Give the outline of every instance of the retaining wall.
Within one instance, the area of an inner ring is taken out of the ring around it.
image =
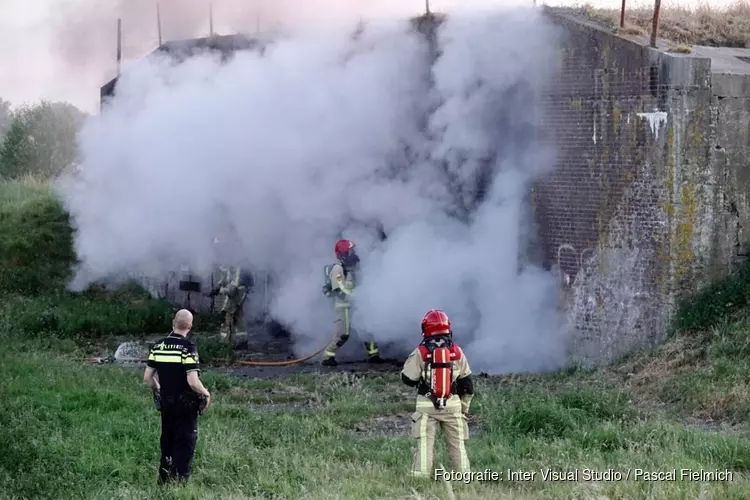
[[[581,20],[548,10],[548,19],[565,29],[566,40],[560,51],[563,69],[548,102],[548,120],[559,154],[556,171],[535,185],[533,200],[546,257],[559,272],[565,305],[579,334],[575,351],[586,361],[608,361],[636,346],[658,343],[665,336],[677,299],[732,268],[742,236],[741,222],[750,215],[750,175],[745,168],[750,118],[750,84],[733,86],[736,96],[724,98],[712,69],[712,57],[669,53],[648,47],[645,40],[623,38]]]

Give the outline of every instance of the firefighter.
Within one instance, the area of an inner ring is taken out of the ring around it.
[[[172,482],[188,482],[197,439],[199,413],[210,405],[211,394],[201,382],[199,359],[195,344],[185,338],[192,328],[193,315],[183,308],[175,314],[173,328],[169,335],[157,341],[150,351],[143,379],[145,384],[152,389],[157,407],[161,413],[161,435],[160,439],[161,455],[159,467],[158,484],[164,484]]]
[[[338,364],[335,358],[338,349],[346,343],[351,333],[351,312],[354,295],[354,289],[356,285],[356,274],[359,269],[359,259],[354,248],[354,243],[349,240],[341,239],[335,245],[335,252],[338,262],[332,265],[329,269],[326,265],[326,284],[324,288],[325,294],[333,299],[336,317],[335,326],[335,336],[325,348],[322,364],[326,366],[334,366]],[[368,362],[375,363],[382,363],[377,343],[364,341],[368,356]]]
[[[219,294],[224,296],[221,312],[224,314],[224,321],[221,328],[221,338],[231,343],[237,337],[243,337],[246,335],[245,328],[244,303],[252,285],[252,281],[249,274],[238,267],[226,267],[220,266],[221,279],[211,292],[209,296],[215,296]]]
[[[414,476],[429,477],[433,464],[433,452],[436,432],[438,425],[442,430],[454,471],[468,473],[470,466],[464,441],[469,438],[468,419],[469,408],[474,392],[470,366],[462,349],[453,341],[450,321],[446,313],[438,309],[432,309],[425,314],[421,323],[423,340],[406,360],[401,374],[402,380],[406,385],[417,388],[416,412],[412,416],[412,436],[417,439],[412,472]]]

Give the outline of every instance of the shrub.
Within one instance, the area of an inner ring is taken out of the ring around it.
[[[679,302],[674,326],[677,331],[704,331],[719,324],[727,318],[750,305],[750,261],[745,261],[737,272],[723,279],[707,285],[695,294],[685,298]]]

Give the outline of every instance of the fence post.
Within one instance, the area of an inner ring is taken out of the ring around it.
[[[157,2],[156,7],[157,25],[157,29],[158,41],[159,47],[161,47],[163,43],[162,34],[161,21],[160,10],[160,6]]]
[[[117,66],[117,74],[119,78],[121,70],[122,48],[122,19],[118,17],[117,24],[117,50],[116,54]]]
[[[620,21],[620,28],[624,28],[625,11],[626,1],[627,0],[622,0],[621,6]]]
[[[655,0],[652,28],[651,35],[650,45],[652,48],[656,48],[656,41],[659,22],[659,17],[661,0]]]

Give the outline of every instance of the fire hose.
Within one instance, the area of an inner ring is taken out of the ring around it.
[[[323,352],[327,345],[309,355],[291,360],[279,361],[254,361],[240,360],[235,363],[244,366],[271,367],[278,367],[291,366],[302,363],[314,357]],[[92,364],[100,364],[108,362],[114,362],[115,360],[113,356],[106,358],[89,358],[88,362]],[[147,362],[147,359],[127,359],[131,362],[138,362],[143,363]]]

